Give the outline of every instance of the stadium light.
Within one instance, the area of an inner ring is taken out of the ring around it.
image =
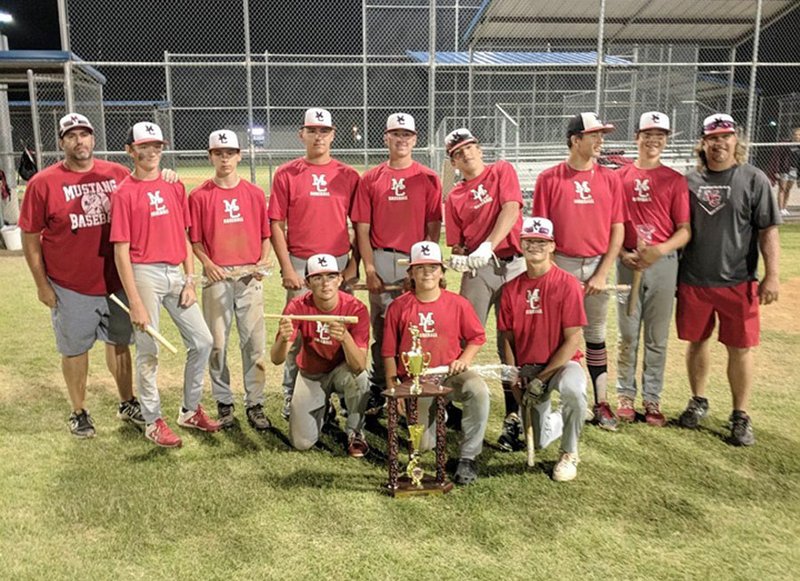
[[[0,24],[9,24],[13,22],[13,18],[11,14],[6,12],[0,11]]]

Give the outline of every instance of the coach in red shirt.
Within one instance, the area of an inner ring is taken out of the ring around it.
[[[306,155],[280,166],[274,175],[268,210],[274,250],[280,266],[283,286],[287,291],[287,303],[299,294],[307,292],[302,274],[307,260],[312,255],[323,253],[335,256],[345,282],[356,276],[356,261],[349,259],[350,243],[348,220],[359,178],[357,170],[331,157],[331,146],[336,134],[330,112],[324,109],[313,108],[306,111],[303,125],[298,134],[306,149]],[[283,389],[285,401],[283,415],[287,418],[297,371],[295,360],[299,344],[289,351],[284,368]]]
[[[475,481],[478,475],[476,460],[481,451],[489,413],[489,390],[484,380],[469,368],[475,356],[486,340],[485,332],[471,304],[463,297],[444,289],[444,269],[438,244],[426,240],[412,245],[409,269],[412,290],[394,300],[387,310],[382,351],[388,386],[408,378],[399,354],[411,350],[411,326],[417,326],[423,351],[431,354],[430,367],[449,366],[449,374],[442,384],[453,389],[448,399],[463,404],[462,430],[463,438],[460,448],[460,460],[453,479],[458,484],[469,484]],[[422,450],[432,449],[435,440],[435,412],[431,398],[422,398],[418,400],[420,418],[425,427],[421,445]]]
[[[70,112],[59,120],[59,147],[64,151],[65,159],[37,173],[28,183],[21,210],[19,225],[23,232],[23,250],[37,289],[39,300],[51,310],[57,348],[62,356],[62,370],[72,408],[69,423],[71,433],[78,438],[89,438],[95,435],[94,424],[85,406],[89,351],[97,339],[106,343],[106,362],[116,384],[120,400],[118,415],[120,419],[144,424],[139,403],[133,395],[130,349],[132,330],[128,316],[106,296],[112,292],[120,292],[121,286],[113,258],[113,247],[109,241],[111,200],[118,186],[131,172],[119,164],[93,158],[94,128],[85,116]]]
[[[578,444],[586,410],[586,377],[579,362],[582,357],[579,347],[586,320],[583,305],[583,291],[577,279],[554,264],[551,256],[555,248],[553,225],[549,219],[525,218],[521,235],[527,272],[507,284],[503,290],[498,327],[508,363],[522,367],[522,397],[530,400],[524,405],[532,405],[534,443],[537,448],[544,448],[561,436],[560,458],[553,471],[554,481],[569,481],[577,476]],[[553,391],[559,391],[561,410],[552,411],[550,396]]]
[[[213,345],[209,365],[213,396],[217,404],[218,417],[224,428],[234,425],[234,400],[227,361],[227,347],[232,321],[236,318],[243,369],[246,415],[250,424],[258,430],[267,430],[271,425],[263,410],[265,381],[264,364],[265,338],[262,275],[257,273],[232,278],[234,271],[243,267],[266,268],[270,249],[270,232],[265,195],[261,189],[240,177],[237,171],[241,156],[237,134],[225,129],[212,132],[209,137],[209,157],[216,174],[193,191],[189,198],[191,219],[190,236],[194,253],[201,262],[208,282],[203,288],[203,314],[213,338]]]

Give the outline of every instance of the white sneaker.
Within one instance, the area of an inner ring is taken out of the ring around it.
[[[789,210],[785,208],[780,211],[780,212],[782,216],[789,216],[790,214]]]
[[[553,480],[560,482],[570,481],[576,478],[577,474],[577,465],[579,461],[577,453],[573,454],[562,451],[561,458],[554,468],[553,473]]]

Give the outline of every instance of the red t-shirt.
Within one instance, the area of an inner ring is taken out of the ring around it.
[[[291,342],[300,333],[302,344],[296,360],[299,368],[309,374],[328,373],[345,361],[345,354],[340,342],[330,337],[328,323],[313,321],[294,321],[295,330]],[[293,299],[287,305],[282,313],[292,315],[333,315],[358,316],[358,323],[345,325],[357,346],[366,350],[369,343],[369,316],[365,305],[357,298],[339,290],[339,300],[337,306],[331,311],[322,311],[313,303],[313,295],[309,292]]]
[[[233,266],[257,263],[261,256],[262,241],[270,236],[270,232],[266,201],[263,190],[243,179],[233,188],[227,189],[219,187],[211,178],[190,193],[189,204],[191,218],[190,239],[192,243],[202,243],[205,252],[214,263],[220,266]]]
[[[131,172],[121,165],[95,158],[93,168],[87,172],[75,172],[68,169],[60,162],[40,171],[28,182],[19,217],[19,228],[28,233],[40,233],[43,257],[48,277],[60,286],[87,295],[101,296],[121,289],[121,284],[115,267],[113,247],[109,242],[111,200],[117,187]]]
[[[186,257],[186,230],[191,224],[185,190],[182,182],[168,183],[161,178],[145,181],[129,176],[120,186],[112,204],[111,242],[130,242],[130,258],[132,263],[164,263],[175,265],[182,263]]]
[[[442,222],[442,187],[438,176],[430,169],[416,162],[406,169],[393,169],[385,162],[363,174],[358,186],[351,216],[353,222],[366,223],[370,224],[370,243],[373,248],[389,248],[408,253],[413,244],[425,239],[427,222]]]
[[[584,327],[587,323],[583,301],[583,290],[576,277],[554,265],[547,273],[540,277],[532,279],[524,273],[503,285],[497,331],[511,331],[514,336],[516,364],[546,364],[564,341],[564,329],[574,327]],[[581,360],[582,354],[578,349],[572,359],[576,361]]]
[[[656,168],[646,169],[637,168],[634,164],[630,164],[617,171],[621,181],[628,219],[633,228],[626,228],[625,248],[634,248],[638,245],[634,226],[642,224],[652,224],[655,228],[652,243],[656,244],[666,241],[675,233],[678,224],[690,222],[689,190],[686,178],[675,170],[663,165]]]
[[[521,208],[523,204],[521,191],[517,175],[512,165],[505,161],[501,160],[487,166],[477,178],[456,184],[446,199],[446,240],[448,246],[465,245],[469,254],[486,240],[494,227],[503,205],[508,202],[517,202]],[[499,243],[494,252],[500,259],[521,254],[520,237],[522,218],[521,211],[518,220],[507,236]]]
[[[350,248],[347,220],[360,176],[352,167],[335,160],[323,165],[313,165],[301,157],[279,167],[274,176],[268,210],[270,221],[286,221],[288,251],[294,256],[305,259],[317,253],[326,253],[336,256],[346,254]]]
[[[391,302],[386,312],[384,332],[381,352],[383,357],[397,357],[398,375],[405,376],[405,369],[399,357],[399,353],[411,350],[411,336],[407,328],[412,324],[418,326],[423,351],[431,353],[430,367],[448,365],[462,354],[462,341],[467,344],[482,345],[486,342],[485,332],[470,302],[462,296],[443,289],[439,298],[431,302],[420,302],[413,292],[407,292]]]
[[[548,218],[554,223],[556,249],[559,253],[575,257],[593,257],[605,254],[608,250],[612,224],[622,224],[625,220],[624,206],[621,185],[617,173],[596,163],[590,171],[576,171],[563,162],[542,172],[537,178],[533,200],[533,216]]]

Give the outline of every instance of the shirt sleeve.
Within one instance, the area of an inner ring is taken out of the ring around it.
[[[47,210],[46,205],[42,191],[39,187],[39,180],[28,182],[24,197],[22,201],[18,223],[19,227],[25,232],[30,233],[38,233],[45,229],[47,221]]]
[[[626,207],[624,201],[624,196],[622,182],[619,175],[612,170],[609,170],[609,176],[608,185],[612,200],[611,224],[620,224],[625,222],[627,214]]]
[[[175,189],[177,198],[181,207],[181,212],[183,219],[184,230],[187,230],[191,227],[192,223],[191,217],[188,205],[188,197],[186,193],[185,187],[182,182],[179,181],[172,185]]]
[[[468,345],[482,345],[486,343],[486,336],[485,331],[471,303],[462,297],[460,297],[460,321],[461,327],[460,331],[461,337],[465,340]]]
[[[446,242],[448,246],[455,246],[461,244],[463,241],[463,235],[460,223],[455,211],[452,192],[445,203],[446,221],[446,226],[445,230],[446,234]]]
[[[428,181],[426,211],[426,223],[442,221],[442,184],[438,177],[435,173],[430,173]]]
[[[501,205],[510,202],[518,202],[521,206],[523,205],[522,194],[517,174],[513,167],[510,163],[501,160],[495,163],[498,171],[499,200]]]
[[[762,229],[781,224],[782,220],[776,198],[772,193],[769,181],[764,173],[754,168],[754,174],[751,186],[753,198],[752,220],[755,227]]]
[[[683,223],[689,223],[691,218],[690,214],[689,193],[687,180],[684,176],[680,175],[674,180],[674,188],[671,212],[674,226]]]
[[[270,220],[279,221],[285,221],[287,217],[288,193],[288,182],[287,171],[279,169],[274,176],[268,208],[268,215]]]
[[[189,229],[189,238],[192,243],[198,243],[202,242],[202,219],[202,211],[200,197],[197,192],[199,190],[195,190],[190,194],[188,203],[191,221],[191,225]]]

